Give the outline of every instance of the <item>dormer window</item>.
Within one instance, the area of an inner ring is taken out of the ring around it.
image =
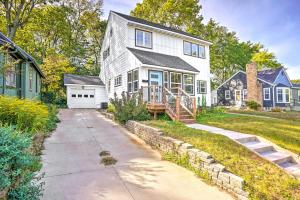
[[[152,33],[150,32],[137,29],[136,28],[135,37],[135,45],[138,47],[148,48],[152,48]]]

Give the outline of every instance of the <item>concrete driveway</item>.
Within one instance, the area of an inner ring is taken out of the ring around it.
[[[56,131],[46,140],[42,158],[43,160],[43,167],[42,172],[45,172],[45,189],[43,199],[48,200],[160,200],[223,200],[232,199],[231,196],[215,187],[207,185],[199,179],[191,172],[181,167],[166,161],[162,161],[159,154],[120,126],[104,118],[96,110],[62,110],[59,114],[61,121]],[[99,153],[104,150],[110,152],[112,156],[118,160],[117,165],[106,167],[100,164],[100,158]]]

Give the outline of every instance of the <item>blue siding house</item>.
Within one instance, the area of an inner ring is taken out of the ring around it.
[[[250,73],[242,71],[239,71],[236,73],[217,88],[216,93],[216,97],[212,97],[215,99],[214,105],[242,107],[245,106],[251,92],[251,101],[255,96],[254,100],[258,102],[265,110],[269,110],[273,108],[278,107],[285,110],[300,110],[300,84],[292,84],[284,67],[280,67],[275,69],[270,69],[259,71],[255,71],[256,69]]]

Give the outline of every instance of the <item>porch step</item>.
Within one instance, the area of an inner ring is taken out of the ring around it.
[[[261,153],[270,151],[274,151],[274,147],[272,145],[266,144],[262,142],[256,141],[253,142],[252,140],[251,142],[243,143],[243,145],[244,145],[250,149],[258,153]]]
[[[196,122],[194,119],[180,119],[179,121],[186,124],[192,124]]]
[[[193,119],[193,115],[192,117],[189,113],[188,115],[180,115],[180,119]]]
[[[237,137],[233,138],[231,138],[241,143],[255,142],[259,141],[258,140],[256,136],[253,136],[244,134],[242,135],[238,135]]]
[[[300,164],[293,162],[283,162],[285,163],[282,163],[279,165],[287,171],[290,172],[295,172],[299,170],[300,170]]]
[[[293,160],[292,157],[292,156],[286,154],[281,152],[273,151],[270,151],[266,152],[260,153],[263,157],[275,163],[280,165],[281,164],[287,162],[291,162]]]

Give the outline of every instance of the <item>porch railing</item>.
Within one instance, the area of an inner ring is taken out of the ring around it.
[[[159,103],[163,103],[163,86],[154,85],[152,86],[145,86],[141,87],[141,92],[143,101],[149,103],[155,104]]]
[[[195,118],[196,118],[197,105],[196,104],[196,97],[193,97],[191,96],[182,89],[180,88],[178,88],[178,95],[180,98],[180,103],[181,107],[185,110],[191,115]]]

